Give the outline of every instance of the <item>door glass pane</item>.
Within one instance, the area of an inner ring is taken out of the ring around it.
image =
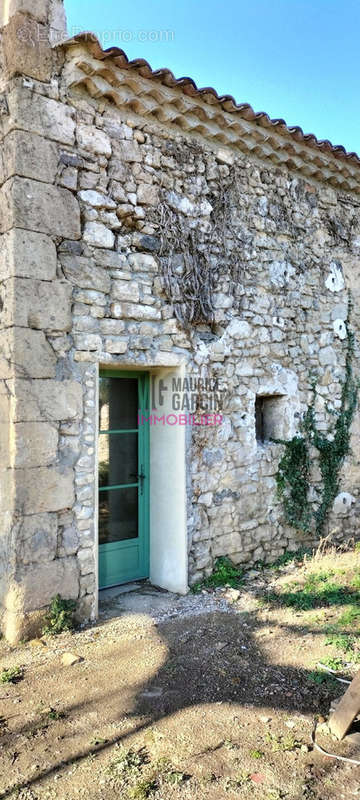
[[[106,486],[112,486],[137,482],[138,468],[138,435],[134,433],[127,434],[99,434],[99,487]]]
[[[99,492],[99,544],[106,544],[124,540],[137,538],[138,534],[138,488],[128,488],[126,489],[103,491]]]
[[[99,391],[99,430],[117,430],[136,429],[138,426],[137,422],[138,408],[138,383],[136,378],[113,378],[101,377]]]

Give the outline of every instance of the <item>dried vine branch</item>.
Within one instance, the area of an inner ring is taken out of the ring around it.
[[[230,169],[230,174],[218,183],[212,194],[206,196],[212,207],[209,223],[203,219],[191,218],[169,205],[165,191],[153,215],[153,221],[158,229],[161,243],[159,255],[161,259],[166,293],[173,305],[176,317],[185,328],[201,323],[212,324],[215,316],[214,295],[221,277],[229,277],[231,290],[236,298],[243,257],[244,238],[234,220],[235,210],[239,208],[241,194],[238,188],[238,174],[235,166]]]

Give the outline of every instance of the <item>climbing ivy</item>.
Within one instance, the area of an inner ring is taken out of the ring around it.
[[[311,516],[310,504],[308,500],[310,467],[310,459],[307,439],[299,435],[289,441],[275,440],[285,446],[285,452],[280,461],[276,478],[278,498],[282,500],[286,519],[291,526],[307,532],[310,528]]]
[[[316,423],[315,405],[317,393],[316,382],[312,381],[312,391],[311,400],[300,427],[300,433],[288,441],[276,440],[285,446],[285,451],[280,461],[276,478],[278,498],[282,500],[286,519],[291,526],[307,532],[314,528],[317,535],[322,536],[330,512],[340,487],[340,472],[345,458],[350,451],[351,426],[357,404],[359,381],[353,376],[354,334],[350,327],[352,300],[350,292],[348,296],[347,340],[344,378],[341,387],[340,407],[336,410],[327,409],[333,418],[333,423],[325,433],[319,429]],[[319,502],[314,512],[309,499],[311,466],[311,447],[318,451],[318,461],[321,477],[321,486],[315,488],[319,495]]]

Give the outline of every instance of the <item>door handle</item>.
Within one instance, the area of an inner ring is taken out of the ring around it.
[[[146,475],[144,472],[144,468],[142,464],[140,473],[130,473],[130,477],[134,477],[138,479],[140,483],[140,491],[143,495],[144,481],[146,479]]]

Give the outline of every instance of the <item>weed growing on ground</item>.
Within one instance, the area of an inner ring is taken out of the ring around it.
[[[127,797],[131,800],[145,800],[151,797],[166,784],[174,786],[179,786],[187,780],[190,776],[175,768],[166,757],[160,759],[153,765],[151,765],[149,775],[141,775],[142,767],[150,761],[145,750],[136,752],[132,751],[126,751],[122,763],[127,774],[128,781],[131,785],[127,788]]]
[[[337,688],[339,684],[337,682],[335,678],[334,678],[326,672],[319,670],[314,670],[309,672],[307,676],[307,680],[312,683],[318,686],[324,685],[328,688]]]
[[[45,619],[45,625],[42,631],[43,634],[55,635],[74,629],[74,613],[76,608],[76,604],[74,601],[61,598],[62,597],[58,594],[52,598],[48,612]]]
[[[266,732],[265,739],[271,746],[272,752],[282,752],[293,751],[301,746],[291,733],[283,735],[276,735],[270,732]]]
[[[158,787],[156,779],[150,778],[139,781],[135,786],[130,789],[128,793],[128,797],[132,800],[145,800],[155,793]]]
[[[333,646],[337,650],[344,653],[349,654],[354,654],[354,646],[356,642],[356,637],[350,634],[342,633],[338,632],[335,626],[330,626],[332,627],[327,629],[328,634],[325,643],[326,646]]]
[[[345,610],[337,620],[337,625],[340,627],[354,626],[353,625],[354,622],[360,622],[360,606],[352,605]]]
[[[292,563],[301,563],[306,556],[311,556],[313,552],[311,548],[304,547],[294,552],[287,551],[279,557],[273,562],[269,564],[263,561],[256,562],[255,569],[278,570]]]
[[[58,711],[52,708],[51,707],[47,713],[48,718],[53,721],[56,721],[61,719],[65,717],[65,713],[62,711]]]
[[[119,747],[119,754],[116,759],[113,760],[108,767],[108,772],[113,775],[121,776],[127,779],[139,773],[143,765],[149,762],[148,755],[146,749],[142,748],[137,751],[130,749],[127,750],[123,747]]]
[[[164,777],[164,781],[168,783],[176,786],[180,785],[186,780],[186,776],[183,772],[175,770],[170,770]]]
[[[331,669],[335,671],[340,671],[344,669],[344,663],[342,659],[338,657],[334,656],[334,657],[330,656],[330,657],[321,658],[321,663]]]
[[[275,604],[291,607],[299,611],[305,611],[314,608],[349,604],[360,603],[360,592],[354,591],[352,587],[338,583],[334,579],[338,574],[336,570],[329,570],[324,572],[314,573],[310,573],[303,584],[296,583],[292,583],[285,585],[280,593],[269,593],[269,599]],[[353,618],[360,616],[360,609],[354,606]]]
[[[255,749],[250,751],[250,757],[254,759],[259,759],[263,758],[264,754],[262,751]]]
[[[0,674],[0,683],[15,683],[20,680],[23,676],[23,672],[22,668],[18,666],[15,666],[8,669],[4,669]]]
[[[307,616],[307,624],[312,623],[322,627],[323,632],[326,636],[325,645],[333,647],[337,652],[330,660],[323,659],[323,663],[328,665],[332,669],[343,669],[342,661],[345,657],[354,663],[358,663],[360,659],[359,637],[360,629],[360,574],[342,569],[329,568],[307,573],[303,582],[292,582],[282,586],[278,591],[268,593],[268,602],[274,605],[292,608],[295,612],[306,612],[312,609],[323,609],[311,618]],[[311,681],[320,684],[330,679],[315,671],[308,676]],[[339,607],[338,613],[332,613],[331,625],[325,624],[325,616],[327,608],[335,609]]]
[[[239,749],[239,745],[236,743],[231,740],[233,739],[226,739],[223,744],[225,745],[223,746],[230,750],[237,750]]]
[[[166,756],[157,760],[155,766],[153,776],[159,786],[163,783],[179,786],[187,780],[190,776],[183,772],[175,768],[171,762]]]
[[[230,560],[224,557],[222,557],[216,560],[214,569],[211,575],[203,580],[196,583],[192,586],[192,592],[197,593],[206,588],[215,588],[229,585],[233,588],[237,588],[242,585],[244,572],[233,564]]]
[[[243,770],[234,778],[227,777],[224,782],[224,788],[226,792],[236,790],[246,785],[251,783],[251,775],[247,770]],[[216,780],[216,777],[214,775],[213,780]]]
[[[105,738],[98,736],[94,736],[90,741],[90,745],[93,746],[98,746],[104,744],[106,744],[108,740]]]

